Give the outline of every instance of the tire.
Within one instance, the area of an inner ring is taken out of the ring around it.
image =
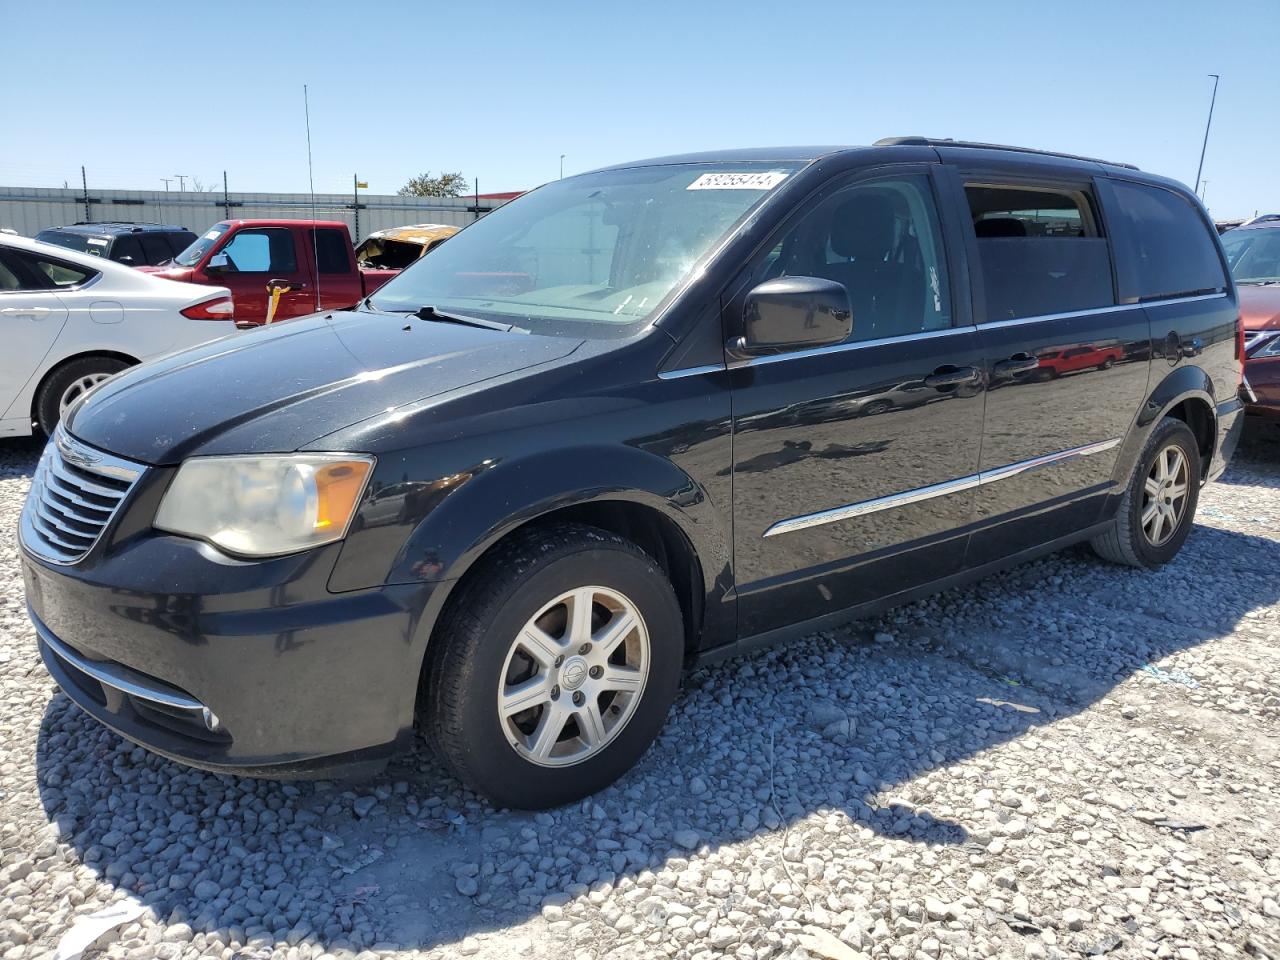
[[[1099,365],[1098,369],[1102,371],[1109,370],[1114,366],[1115,362],[1113,358],[1107,358],[1103,363]]]
[[[536,810],[557,807],[593,794],[617,780],[638,761],[659,733],[680,684],[684,651],[684,622],[671,584],[653,559],[629,541],[605,531],[581,524],[561,524],[518,533],[498,548],[452,597],[432,642],[422,696],[424,727],[438,754],[460,780],[501,807]],[[627,627],[626,618],[605,603],[633,611],[635,624],[603,668],[599,659],[609,626]],[[590,590],[592,625],[571,638],[574,604]],[[643,673],[637,693],[591,692],[625,675],[629,683]],[[514,703],[537,702],[528,709],[500,716],[502,695]],[[572,710],[557,739],[539,736]],[[596,646],[584,657],[578,641],[588,635]],[[525,643],[531,626],[542,630],[534,644]],[[534,691],[522,700],[520,690]]]
[[[1154,570],[1172,560],[1180,550],[1193,525],[1200,484],[1201,461],[1196,437],[1185,422],[1166,416],[1156,427],[1145,445],[1123,495],[1113,526],[1092,540],[1090,545],[1099,556],[1112,562]],[[1150,525],[1143,524],[1144,511],[1151,507],[1152,492],[1148,487],[1149,480],[1164,494],[1177,491],[1178,483],[1162,488],[1152,471],[1158,471],[1157,460],[1162,457],[1175,459],[1179,452],[1185,465],[1184,499],[1174,498],[1172,505],[1177,517],[1164,516],[1158,537],[1152,538],[1154,519]]]
[[[54,370],[39,389],[35,404],[35,418],[38,426],[49,437],[60,420],[65,400],[67,404],[76,400],[85,392],[103,380],[127,368],[129,364],[119,359],[105,356],[90,356],[76,359]]]
[[[875,416],[883,414],[893,409],[893,403],[888,400],[875,400],[868,403],[863,409],[862,413],[866,416]]]

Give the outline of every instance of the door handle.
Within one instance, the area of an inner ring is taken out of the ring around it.
[[[981,375],[977,368],[970,366],[958,367],[950,365],[945,365],[938,368],[930,375],[923,378],[924,385],[940,390],[972,383],[978,381]]]
[[[267,282],[267,288],[269,293],[273,288],[278,288],[286,292],[294,292],[305,289],[307,284],[303,282],[294,281],[282,279],[272,279]]]
[[[1009,377],[1036,369],[1039,365],[1039,358],[1024,353],[1019,353],[1008,359],[996,362],[993,366],[993,374],[1004,377]]]
[[[0,315],[13,316],[23,316],[28,317],[33,320],[39,320],[45,318],[52,312],[50,308],[44,307],[34,307],[26,308],[10,307],[0,308]]]

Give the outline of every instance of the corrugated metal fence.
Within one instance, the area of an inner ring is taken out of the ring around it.
[[[82,190],[62,188],[20,188],[0,186],[0,225],[29,237],[46,228],[88,220],[154,222],[184,226],[198,233],[220,220],[242,218],[311,218],[313,201],[309,194],[294,194],[108,190],[89,190],[87,197]],[[313,200],[316,219],[345,221],[357,242],[373,230],[416,223],[439,223],[464,226],[504,202],[482,198],[436,198],[360,194],[358,210],[352,194],[317,194]]]

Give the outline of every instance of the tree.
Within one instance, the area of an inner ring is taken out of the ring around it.
[[[428,172],[411,179],[397,191],[400,196],[442,197],[458,197],[463,195],[468,186],[465,176],[460,172],[443,173],[435,178]]]

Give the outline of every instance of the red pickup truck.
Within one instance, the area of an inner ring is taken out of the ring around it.
[[[237,326],[256,326],[266,322],[273,287],[282,289],[272,320],[280,320],[320,311],[350,308],[399,272],[393,269],[358,268],[347,226],[343,222],[275,219],[222,220],[200,235],[197,240],[166,264],[138,269],[163,277],[191,283],[201,283],[230,288],[233,296]]]

